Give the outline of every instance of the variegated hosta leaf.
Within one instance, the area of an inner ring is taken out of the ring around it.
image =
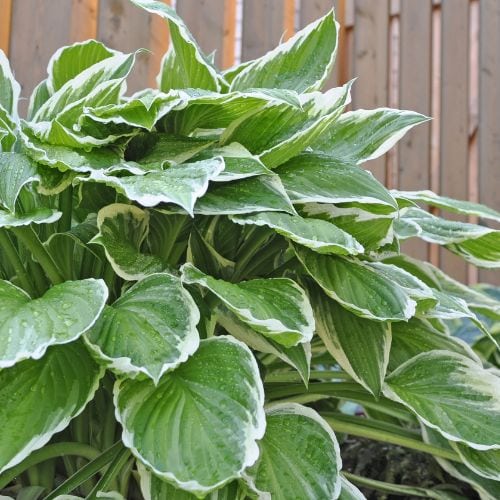
[[[8,210],[13,213],[15,210],[15,203],[23,186],[31,182],[40,180],[36,168],[32,161],[26,155],[19,153],[4,153],[0,152],[0,205],[2,205]]]
[[[223,158],[217,157],[211,159],[171,166],[165,170],[154,172],[149,172],[143,175],[132,175],[121,177],[117,177],[93,170],[89,178],[81,180],[103,183],[126,195],[129,200],[136,201],[141,205],[147,207],[155,206],[161,203],[172,203],[179,206],[192,215],[196,200],[204,195],[208,187],[209,181],[217,177],[224,168]]]
[[[17,125],[7,111],[0,106],[0,152],[5,152],[12,151],[16,142],[17,138],[16,133],[16,129]]]
[[[135,5],[149,12],[160,16],[168,22],[172,47],[163,60],[158,82],[161,90],[167,92],[172,89],[197,88],[209,90],[220,91],[221,86],[219,81],[222,77],[218,74],[214,67],[203,53],[184,23],[173,8],[161,1],[149,0],[131,0]]]
[[[437,430],[449,440],[462,442],[477,450],[500,449],[500,378],[494,375],[469,358],[456,353],[445,351],[432,351],[419,354],[399,367],[386,378],[384,393],[387,397],[403,404],[415,412],[426,425]]]
[[[333,499],[338,497],[341,486],[340,477],[341,459],[337,439],[328,424],[312,409],[298,404],[290,403],[273,405],[266,411],[267,423],[266,433],[259,443],[260,453],[258,461],[244,473],[253,490],[277,500],[302,499]]]
[[[462,443],[452,443],[453,448],[457,451],[465,464],[473,471],[482,477],[496,481],[500,481],[500,449],[496,449],[481,451],[472,448]]]
[[[270,338],[259,333],[254,330],[241,321],[232,313],[225,308],[218,308],[217,313],[217,322],[229,333],[253,349],[268,354],[272,354],[297,370],[306,386],[308,385],[309,380],[311,356],[311,347],[309,342],[303,343],[290,347],[285,347]]]
[[[266,226],[274,230],[278,233],[301,245],[305,246],[319,253],[328,254],[355,255],[363,252],[363,248],[351,235],[340,229],[333,224],[325,220],[309,218],[305,219],[297,215],[293,215],[277,212],[263,212],[244,216],[232,216],[231,220],[236,223],[242,225],[247,225]]]
[[[371,206],[388,213],[397,211],[397,204],[387,189],[367,171],[353,165],[347,164],[328,156],[307,153],[297,156],[276,170],[292,202],[297,203],[353,203],[357,206],[362,206],[365,210],[372,211]]]
[[[77,77],[85,70],[103,60],[118,54],[119,53],[107,47],[99,41],[93,40],[88,40],[83,42],[79,42],[72,45],[63,47],[57,50],[51,58],[48,64],[46,86],[49,94],[52,94],[59,90],[65,83]]]
[[[69,343],[75,340],[91,327],[96,322],[104,307],[108,296],[107,288],[102,280],[89,279],[78,281],[68,281],[50,288],[41,298],[32,299],[22,290],[7,281],[0,281],[0,368],[9,367],[24,359],[30,358],[39,359],[44,355],[48,347],[52,345]]]
[[[323,17],[312,23],[297,33],[287,41],[260,58],[250,62],[232,79],[231,90],[242,90],[261,87],[270,88],[291,89],[301,93],[319,89],[327,78],[333,66],[336,54],[338,34],[338,24],[335,20],[333,10]]]
[[[433,327],[429,322],[417,318],[413,318],[406,322],[398,322],[392,324],[392,341],[390,353],[389,368],[393,370],[415,356],[423,352],[438,350],[445,350],[463,355],[468,357],[480,364],[479,358],[467,344],[458,338],[444,334]]]
[[[341,474],[341,490],[339,500],[366,500],[366,498],[360,490],[354,485],[350,482]]]
[[[441,467],[449,474],[454,477],[471,485],[479,494],[481,500],[497,500],[500,496],[500,482],[485,478],[475,473],[467,466],[462,463],[453,461],[449,461],[438,457],[434,457]],[[422,433],[425,442],[445,448],[451,449],[447,440],[437,432],[430,428],[422,426]]]
[[[485,205],[465,200],[457,200],[447,197],[438,195],[430,190],[412,191],[404,191],[392,190],[391,192],[396,199],[400,202],[404,200],[408,200],[433,206],[455,213],[466,215],[473,215],[485,219],[489,219],[500,222],[500,213],[497,211]]]
[[[358,164],[368,160],[374,159],[384,154],[413,127],[431,119],[416,112],[385,108],[371,110],[356,110],[348,112],[342,115],[332,128],[326,131],[312,146],[313,150],[325,153],[341,161]]]
[[[45,208],[41,207],[29,212],[21,214],[14,214],[8,211],[0,210],[0,228],[5,227],[12,227],[27,226],[31,224],[49,224],[55,222],[61,218],[62,214],[54,209]]]
[[[415,314],[416,302],[392,279],[387,278],[385,274],[380,273],[367,263],[350,259],[328,255],[322,255],[302,247],[294,246],[296,255],[307,271],[328,295],[349,310],[361,317],[378,321],[396,321],[407,320]]]
[[[149,229],[149,216],[148,212],[132,205],[120,204],[113,204],[105,207],[98,212],[97,222],[99,233],[89,242],[101,245],[104,249],[107,258],[117,275],[127,280],[138,280],[148,275],[162,270],[163,266],[161,259],[157,256],[146,253],[141,249],[147,237]]]
[[[78,341],[67,345],[51,347],[41,360],[26,360],[13,367],[0,370],[0,441],[0,473],[23,461],[31,452],[44,446],[54,434],[64,429],[72,419],[79,414],[93,397],[103,372],[95,363],[85,348]]]
[[[461,256],[466,260],[478,266],[490,268],[500,267],[500,231],[474,224],[443,219],[417,208],[409,208],[404,211],[401,218],[395,222],[396,230],[400,238],[417,236],[427,242],[445,245],[447,249]]]
[[[256,212],[280,211],[295,214],[295,210],[278,176],[274,175],[264,175],[221,184],[211,187],[205,195],[197,201],[194,210],[194,214],[207,215],[223,215],[246,214]]]
[[[245,468],[253,464],[259,455],[256,440],[263,438],[265,427],[265,417],[263,408],[264,394],[257,364],[251,352],[245,345],[231,337],[213,337],[202,341],[196,353],[174,371],[164,375],[156,387],[152,381],[120,380],[115,387],[116,415],[123,427],[123,441],[144,464],[151,468],[154,474],[169,481],[177,487],[201,496],[241,476]]]
[[[199,337],[196,327],[200,317],[196,304],[190,295],[182,286],[180,279],[169,274],[163,273],[150,275],[137,283],[129,289],[116,301],[105,309],[97,323],[87,334],[85,338],[101,359],[119,373],[131,377],[143,372],[157,384],[164,372],[173,369],[195,352],[199,344]]]
[[[18,101],[20,94],[21,88],[19,84],[15,79],[4,51],[0,49],[0,108],[3,108],[15,121],[17,118],[17,113]]]
[[[287,278],[257,279],[236,283],[232,283],[216,279],[201,272],[192,265],[188,263],[182,267],[182,278],[185,283],[200,285],[216,295],[239,319],[255,330],[271,338],[278,343],[288,347],[311,340],[315,328],[311,305],[304,291],[293,281]]]
[[[380,395],[387,368],[391,343],[391,324],[387,322],[376,322],[355,315],[325,295],[319,287],[310,285],[308,289],[316,322],[316,331],[323,341],[329,352],[344,370],[376,397]]]

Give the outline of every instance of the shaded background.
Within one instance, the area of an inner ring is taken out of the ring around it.
[[[432,121],[408,133],[398,146],[384,157],[365,164],[387,187],[407,190],[430,189],[444,195],[481,202],[500,210],[500,0],[170,0],[207,53],[216,52],[215,61],[222,69],[261,55],[334,6],[341,28],[336,67],[328,86],[343,84],[354,76],[358,77],[353,90],[353,108],[397,107],[415,110],[434,117]],[[126,0],[0,0],[0,46],[10,57],[25,98],[46,74],[46,65],[52,53],[60,46],[95,37],[113,48],[128,52],[144,46],[151,51],[140,56],[129,85],[130,91],[154,84],[161,57],[168,47],[168,31],[163,20],[140,11]],[[500,272],[479,271],[446,251],[420,241],[413,240],[405,244],[405,250],[417,257],[433,262],[458,279],[469,282],[486,281],[500,284]]]

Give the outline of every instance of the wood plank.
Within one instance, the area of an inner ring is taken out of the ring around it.
[[[241,60],[245,61],[257,58],[261,56],[278,45],[283,34],[284,12],[284,0],[244,0],[243,7],[242,43]]]
[[[54,52],[62,46],[70,43],[70,34],[72,2],[65,0],[52,0],[48,9],[46,3],[39,0],[23,0],[13,2],[11,30],[10,57],[16,76],[21,85],[23,97],[29,97],[35,86],[46,77],[46,69],[48,61]],[[20,111],[23,115],[27,109],[28,104],[27,100],[20,100]]]
[[[295,0],[284,0],[283,13],[283,41],[285,41],[292,37],[295,32]]]
[[[232,67],[235,63],[235,52],[236,48],[235,44],[236,38],[236,0],[226,0],[224,10],[224,32],[222,58],[222,68],[225,69]]]
[[[441,9],[441,72],[440,113],[440,191],[442,195],[460,199],[468,199],[468,124],[469,120],[468,103],[469,45],[468,41],[469,29],[469,0],[456,0],[452,3],[443,1]],[[462,259],[443,249],[441,253],[440,265],[444,271],[462,282],[467,282],[467,265]],[[465,221],[465,217],[456,217],[446,214],[447,218]]]
[[[109,47],[125,52],[133,52],[141,48],[149,48],[150,36],[150,26],[154,15],[139,9],[127,0],[106,0],[100,3],[98,22],[98,38]],[[151,54],[145,51],[137,55],[136,63],[128,80],[128,94],[146,87],[148,83],[149,72],[148,70]]]
[[[4,51],[8,56],[10,44],[11,24],[12,4],[12,0],[0,0],[0,11],[1,15],[0,20],[0,49]]]
[[[432,38],[431,23],[431,15],[432,5],[430,0],[421,0],[417,2],[410,0],[401,0],[400,49],[400,78],[399,83],[400,107],[429,115],[431,110],[431,42]],[[399,187],[404,190],[429,189],[430,153],[430,124],[423,124],[410,131],[401,141],[399,147]],[[426,260],[428,256],[428,245],[424,242],[413,239],[404,244],[404,250],[414,257]]]
[[[389,77],[388,73],[389,65],[388,61],[389,49],[389,0],[378,0],[376,3],[370,0],[355,0],[355,17],[353,73],[357,78],[353,88],[353,108],[371,109],[388,105],[388,83]],[[386,156],[369,162],[364,166],[371,171],[381,183],[386,183]]]
[[[479,63],[480,67],[479,76],[479,135],[478,139],[479,157],[479,193],[480,201],[500,211],[500,84],[500,2],[496,0],[481,0],[480,5],[480,54]],[[479,280],[500,285],[500,271],[485,271],[481,270],[479,274]]]
[[[72,43],[96,38],[97,34],[97,20],[99,5],[99,0],[73,0],[72,4],[70,32],[70,39]]]
[[[215,59],[216,65],[220,67],[222,63],[224,36],[224,16],[225,0],[178,0],[176,6],[176,10],[183,19],[200,46],[207,55],[215,52]]]
[[[161,61],[169,46],[169,34],[168,23],[159,16],[153,15],[150,21],[149,46],[148,47],[151,52],[148,63],[148,85],[153,88],[157,88],[157,76],[160,70]],[[163,0],[166,4],[171,5],[171,0]]]

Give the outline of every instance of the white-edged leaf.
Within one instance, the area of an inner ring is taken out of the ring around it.
[[[422,353],[412,358],[400,366],[387,377],[384,392],[387,397],[401,403],[416,413],[423,423],[438,431],[449,440],[463,442],[477,450],[500,449],[500,379],[469,358],[456,353],[445,351],[432,351]]]
[[[39,359],[44,355],[48,347],[52,345],[69,343],[75,340],[95,324],[104,307],[108,296],[108,290],[102,280],[88,279],[77,281],[69,281],[53,286],[41,298],[31,299],[27,293],[6,281],[0,281],[0,368],[10,367],[20,361],[28,358]]]
[[[371,393],[378,397],[381,392],[389,360],[389,355],[391,344],[391,324],[387,322],[376,322],[355,315],[330,298],[317,286],[309,286],[308,289],[316,322],[316,333],[320,336],[329,352],[342,368]]]
[[[162,270],[163,266],[160,258],[142,251],[142,247],[149,230],[149,216],[148,212],[132,205],[120,204],[112,204],[101,209],[98,214],[97,221],[99,232],[90,242],[101,245],[104,249],[107,258],[117,275],[127,280],[138,280],[148,275]]]
[[[322,85],[329,75],[334,63],[337,49],[338,26],[332,10],[323,17],[312,23],[270,52],[244,66],[240,72],[232,79],[231,90],[243,90],[251,88],[275,88],[296,90],[298,92],[303,92],[320,89]]]
[[[288,500],[293,498],[335,500],[339,495],[341,486],[340,471],[342,464],[338,442],[333,432],[326,422],[313,409],[294,403],[283,403],[270,406],[266,411],[267,423],[266,433],[259,443],[260,453],[258,461],[244,473],[252,489],[274,500]]]
[[[452,443],[453,448],[457,451],[464,463],[473,471],[477,474],[485,478],[495,481],[500,481],[500,449],[481,451],[472,448],[462,443]]]
[[[115,385],[116,416],[123,426],[123,443],[158,476],[167,480],[180,488],[201,496],[241,476],[245,468],[253,464],[259,455],[256,440],[262,438],[265,430],[264,393],[257,364],[250,350],[242,343],[231,337],[214,337],[202,341],[196,353],[174,371],[164,375],[157,386],[151,381],[120,380]]]
[[[309,342],[303,343],[290,347],[285,347],[270,338],[259,333],[254,330],[241,321],[232,313],[225,308],[218,308],[217,313],[217,322],[229,333],[253,349],[268,354],[272,354],[297,370],[306,386],[308,385],[310,371],[311,353],[311,347]]]
[[[31,452],[44,446],[54,434],[64,429],[73,418],[83,411],[88,401],[92,399],[104,372],[97,366],[85,348],[78,341],[67,345],[51,347],[41,360],[26,360],[12,367],[0,370],[0,443],[0,473],[16,465],[26,458]]]
[[[260,213],[242,216],[232,216],[231,220],[236,223],[242,225],[247,225],[266,226],[274,230],[279,234],[299,244],[307,247],[319,253],[327,254],[354,255],[362,253],[364,249],[352,236],[326,220],[309,218],[305,219],[297,215],[275,212],[260,212]]]
[[[0,48],[0,108],[3,108],[15,121],[17,118],[17,109],[21,88],[19,84],[15,79],[8,60],[4,52]]]
[[[182,286],[180,279],[167,273],[162,273],[148,276],[131,287],[111,305],[107,307],[94,327],[86,334],[85,339],[109,367],[128,377],[132,377],[143,372],[156,383],[164,373],[175,368],[195,352],[199,344],[199,337],[196,327],[200,317],[196,304],[190,295]]]
[[[337,498],[340,500],[366,500],[366,498],[363,494],[355,485],[350,482],[341,474],[341,489],[340,496]]]
[[[307,271],[326,293],[330,297],[352,312],[362,317],[378,321],[396,321],[407,320],[415,314],[416,304],[399,285],[374,269],[366,263],[346,258],[319,254],[303,247],[294,245],[295,253]]]
[[[423,115],[415,112],[386,108],[377,108],[379,109],[367,110],[361,109],[348,112],[342,115],[333,126],[322,135],[312,146],[313,150],[325,153],[341,161],[358,164],[368,160],[374,159],[384,154],[413,127],[430,119]]]
[[[14,214],[8,211],[0,210],[0,228],[5,227],[13,227],[26,226],[32,224],[49,224],[55,222],[61,218],[62,213],[54,209],[40,207],[32,211],[20,214]]]
[[[297,203],[352,203],[362,206],[367,210],[371,212],[370,205],[378,206],[388,212],[393,212],[397,210],[397,203],[386,188],[367,171],[354,165],[345,163],[329,156],[308,153],[297,156],[276,170],[292,202]]]
[[[0,106],[0,152],[5,152],[12,151],[16,142],[17,138],[16,133],[16,129],[17,125],[7,111]]]
[[[269,337],[278,343],[288,347],[311,340],[315,327],[312,309],[306,294],[293,280],[287,278],[257,279],[234,283],[216,279],[201,272],[191,264],[187,263],[182,266],[182,280],[189,284],[198,284],[213,293],[242,321],[255,330]]]

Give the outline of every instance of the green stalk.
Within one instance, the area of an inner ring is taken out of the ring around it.
[[[362,425],[344,421],[338,419],[324,414],[323,417],[332,428],[336,432],[344,433],[373,440],[392,444],[423,452],[438,457],[458,462],[461,462],[460,458],[457,453],[440,447],[429,444],[414,438],[395,434],[386,430],[369,428]]]
[[[28,226],[12,228],[11,229],[18,239],[31,253],[35,259],[41,266],[49,279],[53,285],[59,284],[64,282],[64,278],[63,275],[47,250],[32,227]]]
[[[86,444],[71,442],[61,442],[48,445],[40,449],[34,451],[21,463],[6,471],[0,475],[0,490],[4,488],[13,480],[26,470],[38,464],[51,459],[58,458],[69,455],[78,456],[82,457],[88,460],[93,460],[100,455],[100,451]]]
[[[5,254],[9,262],[13,266],[22,288],[33,298],[37,297],[36,290],[21,260],[17,251],[8,234],[4,229],[0,229],[0,246]]]
[[[298,383],[302,381],[299,372],[290,371],[288,372],[277,372],[269,373],[265,378],[265,383],[284,383],[291,382]],[[310,372],[310,379],[325,379],[330,380],[334,379],[345,380],[353,380],[347,373],[339,371],[331,370],[314,370]]]
[[[238,259],[235,266],[234,272],[232,277],[232,281],[235,282],[240,281],[245,271],[247,264],[251,261],[254,256],[256,252],[260,250],[266,242],[268,240],[272,237],[268,232],[264,231],[256,237],[252,238],[252,234],[248,235],[247,239],[250,243],[247,245],[243,245],[241,250],[241,254],[238,255]]]
[[[121,441],[118,442],[88,463],[49,494],[44,500],[53,500],[59,496],[69,494],[79,486],[95,475],[117,456],[123,448]]]
[[[65,232],[71,230],[72,217],[73,195],[73,188],[71,185],[59,194],[58,205],[59,210],[62,214],[62,215],[58,223],[58,232]]]

